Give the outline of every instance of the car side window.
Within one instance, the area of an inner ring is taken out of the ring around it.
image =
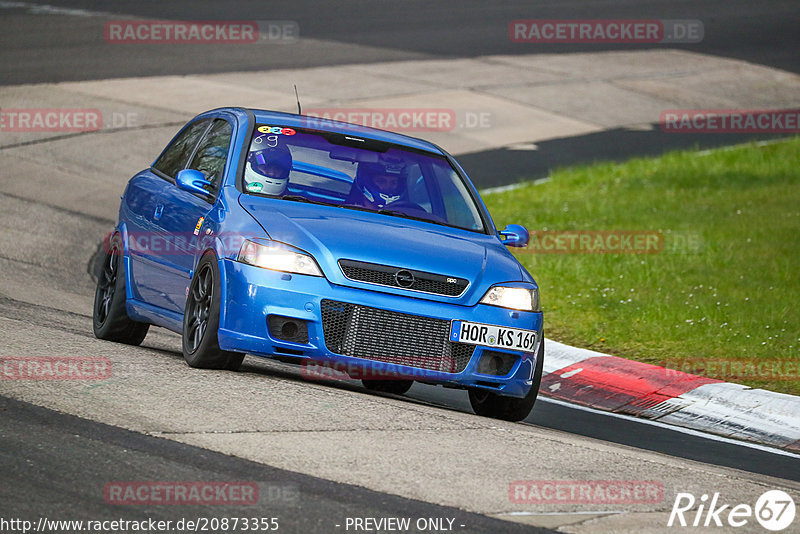
[[[216,119],[211,127],[203,138],[188,168],[201,171],[212,184],[211,190],[217,189],[224,170],[228,155],[232,133],[232,127],[228,121],[221,119]]]
[[[432,204],[426,182],[424,178],[419,164],[409,165],[406,171],[408,183],[407,186],[408,196],[410,201],[422,207],[429,213],[433,213]]]
[[[193,152],[200,137],[208,127],[210,119],[204,119],[196,122],[185,128],[178,136],[164,151],[155,163],[153,167],[170,178],[174,179],[178,172],[186,167],[186,163]]]
[[[450,223],[463,228],[477,230],[481,230],[483,226],[480,214],[475,204],[466,200],[471,197],[464,183],[450,165],[433,165],[434,172],[441,192],[447,219]]]

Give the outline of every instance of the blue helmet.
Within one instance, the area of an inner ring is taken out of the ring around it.
[[[400,199],[406,193],[406,178],[405,167],[400,164],[392,164],[363,162],[359,164],[357,183],[360,192],[367,201],[381,208]]]

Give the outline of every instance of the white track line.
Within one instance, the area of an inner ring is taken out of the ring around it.
[[[621,514],[630,513],[622,510],[613,510],[611,511],[604,510],[600,511],[585,511],[563,512],[530,512],[524,511],[501,513],[494,515],[511,516],[558,516],[581,515],[598,515]]]
[[[711,440],[758,450],[784,456],[800,459],[800,455],[763,445],[733,439],[706,433],[695,430],[663,423],[656,421],[610,412],[599,410],[554,399],[544,396],[540,396],[538,401],[543,401],[595,414],[603,415],[638,423],[645,424],[686,434]]]
[[[105,17],[112,16],[111,13],[79,9],[67,8],[45,4],[30,3],[26,2],[0,1],[0,9],[28,9],[28,14],[39,15],[61,15],[70,16],[93,17]]]

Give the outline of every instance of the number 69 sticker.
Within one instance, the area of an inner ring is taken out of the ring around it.
[[[278,142],[278,135],[270,135],[262,134],[255,138],[254,139],[254,143],[264,143],[268,146],[273,148],[277,146]]]

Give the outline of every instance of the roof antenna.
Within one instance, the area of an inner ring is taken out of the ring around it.
[[[297,106],[297,110],[298,115],[302,115],[301,106],[300,104],[298,92],[296,84],[294,84],[294,88],[296,96]]]

